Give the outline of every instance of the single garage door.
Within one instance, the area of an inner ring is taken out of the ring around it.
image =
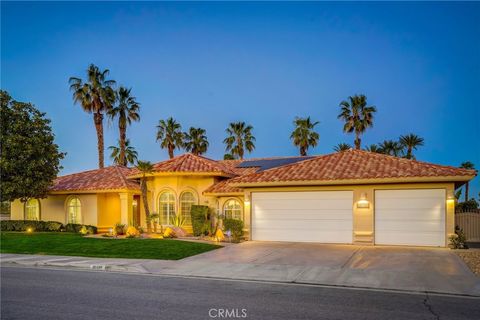
[[[445,190],[441,189],[420,189],[415,190],[375,190],[375,244],[400,245],[437,246],[445,246]]]
[[[320,192],[252,192],[252,240],[273,241],[317,242],[328,243],[352,243],[353,223],[353,191],[324,191]]]

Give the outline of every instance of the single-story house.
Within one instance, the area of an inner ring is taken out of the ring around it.
[[[454,190],[476,176],[476,171],[400,158],[359,150],[349,150],[326,155],[302,157],[284,157],[243,160],[214,160],[188,153],[154,164],[154,171],[146,177],[150,210],[159,214],[161,224],[169,225],[172,217],[178,214],[185,216],[188,230],[190,222],[190,208],[192,204],[208,205],[214,213],[244,221],[247,239],[266,241],[296,241],[330,243],[430,246],[446,247],[449,235],[454,234]],[[139,184],[140,172],[133,168],[113,166],[106,168],[82,172],[61,177],[56,180],[47,199],[31,199],[24,204],[17,200],[11,204],[11,218],[52,220],[97,225],[100,230],[110,228],[116,223],[132,224],[145,226],[145,218],[141,201]]]

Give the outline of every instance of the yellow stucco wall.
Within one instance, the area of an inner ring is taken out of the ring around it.
[[[79,194],[77,195],[51,195],[43,199],[39,199],[40,203],[40,219],[47,221],[57,221],[63,223],[67,223],[67,202],[72,196],[79,197],[81,204],[81,208],[82,224],[97,225],[97,194]],[[12,203],[11,210],[11,220],[24,220],[24,205],[20,200],[16,200]]]
[[[111,228],[117,223],[121,223],[121,217],[120,198],[118,193],[99,193],[98,196],[97,208],[98,212],[98,228],[102,230]]]
[[[374,244],[375,238],[374,226],[375,202],[375,190],[415,189],[444,189],[446,193],[446,210],[445,215],[446,228],[445,247],[448,243],[448,237],[454,233],[454,218],[455,205],[453,200],[448,200],[449,195],[453,195],[454,189],[454,183],[411,183],[409,184],[383,184],[361,185],[329,186],[309,186],[287,187],[272,187],[250,188],[245,188],[246,198],[251,198],[251,192],[267,192],[290,191],[342,191],[346,190],[353,191],[353,235],[354,243],[359,244]],[[361,193],[365,193],[370,204],[370,208],[357,208],[357,203],[360,199]],[[248,223],[250,227],[251,215],[250,205],[245,207],[245,216],[249,216]]]

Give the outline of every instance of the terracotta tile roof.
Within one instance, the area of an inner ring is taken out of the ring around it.
[[[190,153],[185,153],[185,154],[175,157],[171,159],[159,162],[153,165],[154,172],[186,172],[193,173],[191,172],[200,173],[204,172],[207,173],[217,173],[224,176],[236,176],[236,174],[233,170],[219,162],[205,157],[201,156],[194,155]],[[134,175],[139,173],[138,169],[133,169],[130,175]]]
[[[238,184],[247,183],[274,182],[305,181],[321,181],[375,179],[396,178],[435,177],[448,177],[469,176],[476,175],[476,171],[447,166],[438,165],[417,161],[394,157],[360,150],[348,150],[345,151],[316,157],[308,160],[238,177],[230,180],[230,183]]]
[[[111,166],[101,169],[91,170],[59,177],[55,180],[54,185],[49,191],[74,191],[97,190],[130,189],[128,190],[139,190],[139,184],[133,180],[125,179],[133,169],[121,166]]]
[[[244,189],[237,187],[235,187],[230,184],[231,179],[226,179],[228,180],[223,180],[216,183],[208,188],[203,192],[204,194],[215,193],[223,193],[227,194],[234,193],[242,193]]]

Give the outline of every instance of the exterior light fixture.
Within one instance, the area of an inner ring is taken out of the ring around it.
[[[447,191],[447,202],[453,202],[455,201],[455,197],[452,191]]]
[[[244,197],[244,204],[249,205],[250,203],[250,196],[249,194],[245,194]]]
[[[27,234],[28,233],[32,233],[33,231],[34,230],[30,227],[26,229]]]
[[[367,194],[365,193],[361,193],[359,201],[357,201],[357,208],[369,208],[370,206],[370,204],[368,200],[367,199]]]

